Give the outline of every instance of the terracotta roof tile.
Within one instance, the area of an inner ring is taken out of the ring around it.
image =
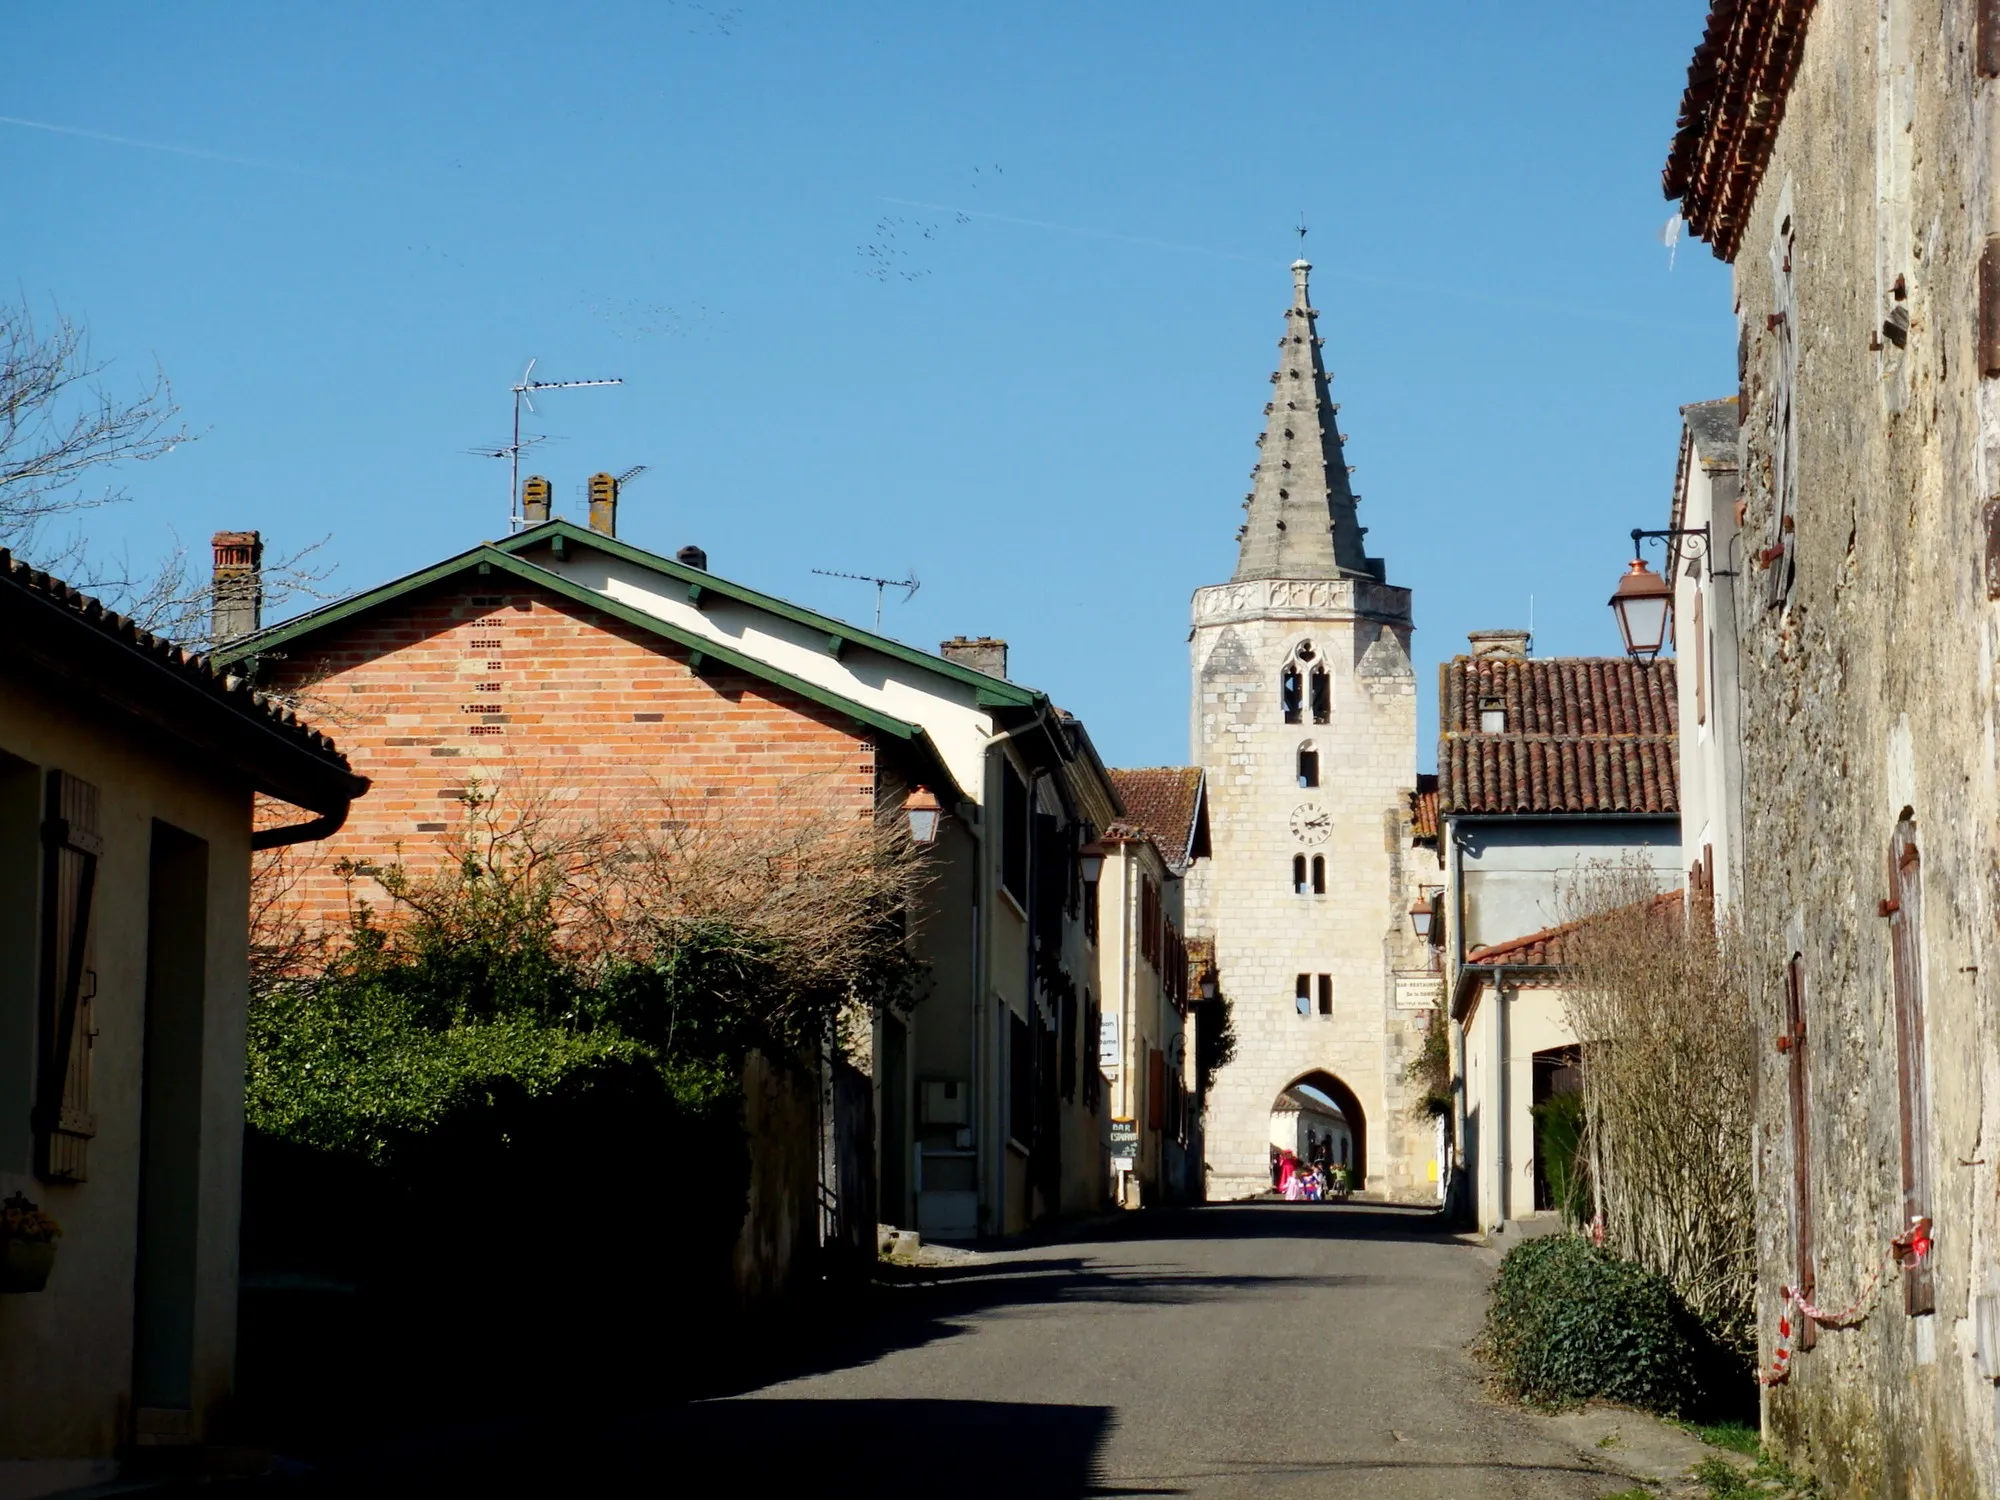
[[[1412,839],[1419,842],[1434,841],[1439,837],[1438,812],[1438,792],[1439,778],[1433,774],[1419,774],[1416,787],[1410,795]]]
[[[1504,965],[1559,966],[1569,961],[1568,942],[1578,932],[1614,913],[1606,913],[1549,928],[1517,938],[1473,950],[1466,958],[1466,965],[1491,968]],[[1662,917],[1678,918],[1685,910],[1685,891],[1676,890],[1659,894],[1643,904]],[[1618,908],[1622,913],[1630,908]]]
[[[1666,198],[1681,200],[1682,212],[1693,233],[1711,244],[1720,259],[1733,260],[1774,141],[1814,6],[1813,0],[1713,0],[1702,39],[1692,56],[1672,146],[1661,178]]]
[[[1671,815],[1679,811],[1675,669],[1672,659],[1645,664],[1626,658],[1458,658],[1442,667],[1438,810],[1442,814],[1631,813]]]
[[[1133,769],[1108,769],[1108,775],[1128,816],[1107,833],[1118,833],[1128,828],[1151,839],[1169,866],[1177,871],[1184,868],[1195,848],[1202,798],[1203,772],[1197,767],[1156,767]]]
[[[285,737],[345,773],[349,764],[330,738],[305,722],[281,702],[251,688],[246,678],[233,671],[215,669],[208,659],[146,630],[60,579],[17,560],[8,549],[0,548],[0,585],[53,606],[99,634],[150,661],[157,670],[193,686],[234,712],[270,723]]]

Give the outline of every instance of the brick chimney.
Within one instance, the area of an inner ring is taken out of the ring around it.
[[[213,535],[212,611],[211,634],[216,645],[253,633],[260,628],[263,593],[261,573],[262,549],[260,532],[218,532]]]
[[[588,523],[590,529],[608,537],[615,537],[619,485],[616,477],[607,471],[591,475],[588,482]]]
[[[521,503],[522,518],[524,526],[533,526],[547,522],[551,516],[551,503],[552,489],[551,482],[544,476],[531,476],[522,484]]]
[[[1468,632],[1472,658],[1478,659],[1527,659],[1531,652],[1532,637],[1526,629],[1488,629]]]
[[[950,661],[1003,679],[1007,677],[1008,648],[1006,640],[988,637],[972,638],[961,636],[940,643],[940,654]]]

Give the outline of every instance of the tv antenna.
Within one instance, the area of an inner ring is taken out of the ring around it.
[[[538,360],[530,358],[520,379],[510,387],[513,399],[512,442],[496,450],[483,450],[493,457],[506,456],[510,462],[510,531],[518,530],[521,525],[519,487],[519,457],[525,449],[543,440],[541,436],[531,435],[524,442],[521,430],[521,414],[524,404],[531,415],[536,413],[532,398],[535,393],[547,390],[622,385],[622,378],[558,381],[535,380],[532,373]]]
[[[898,587],[906,590],[903,602],[908,602],[921,587],[921,582],[912,568],[909,577],[900,579],[857,574],[814,568],[812,572],[818,575],[874,584],[876,591],[874,624],[877,631],[881,630],[884,592],[887,587]]]

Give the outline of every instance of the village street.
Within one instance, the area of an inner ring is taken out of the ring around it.
[[[462,1493],[654,1493],[670,1473],[669,1493],[1010,1497],[1167,1496],[1591,1497],[1631,1485],[1524,1410],[1489,1400],[1469,1354],[1496,1254],[1440,1231],[1426,1211],[1266,1204],[1146,1212],[1036,1246],[970,1255],[884,1292],[878,1314],[848,1336],[822,1344],[793,1374],[729,1395],[593,1426],[567,1418],[507,1440],[380,1456],[356,1470],[337,1463],[320,1473],[339,1493],[415,1493],[448,1484]],[[691,1475],[730,1476],[712,1489]]]

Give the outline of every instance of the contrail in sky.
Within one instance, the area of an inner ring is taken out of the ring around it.
[[[0,115],[0,123],[25,128],[143,149],[271,170],[320,175],[308,169],[269,161],[232,155],[179,145],[138,139],[52,123]]]

